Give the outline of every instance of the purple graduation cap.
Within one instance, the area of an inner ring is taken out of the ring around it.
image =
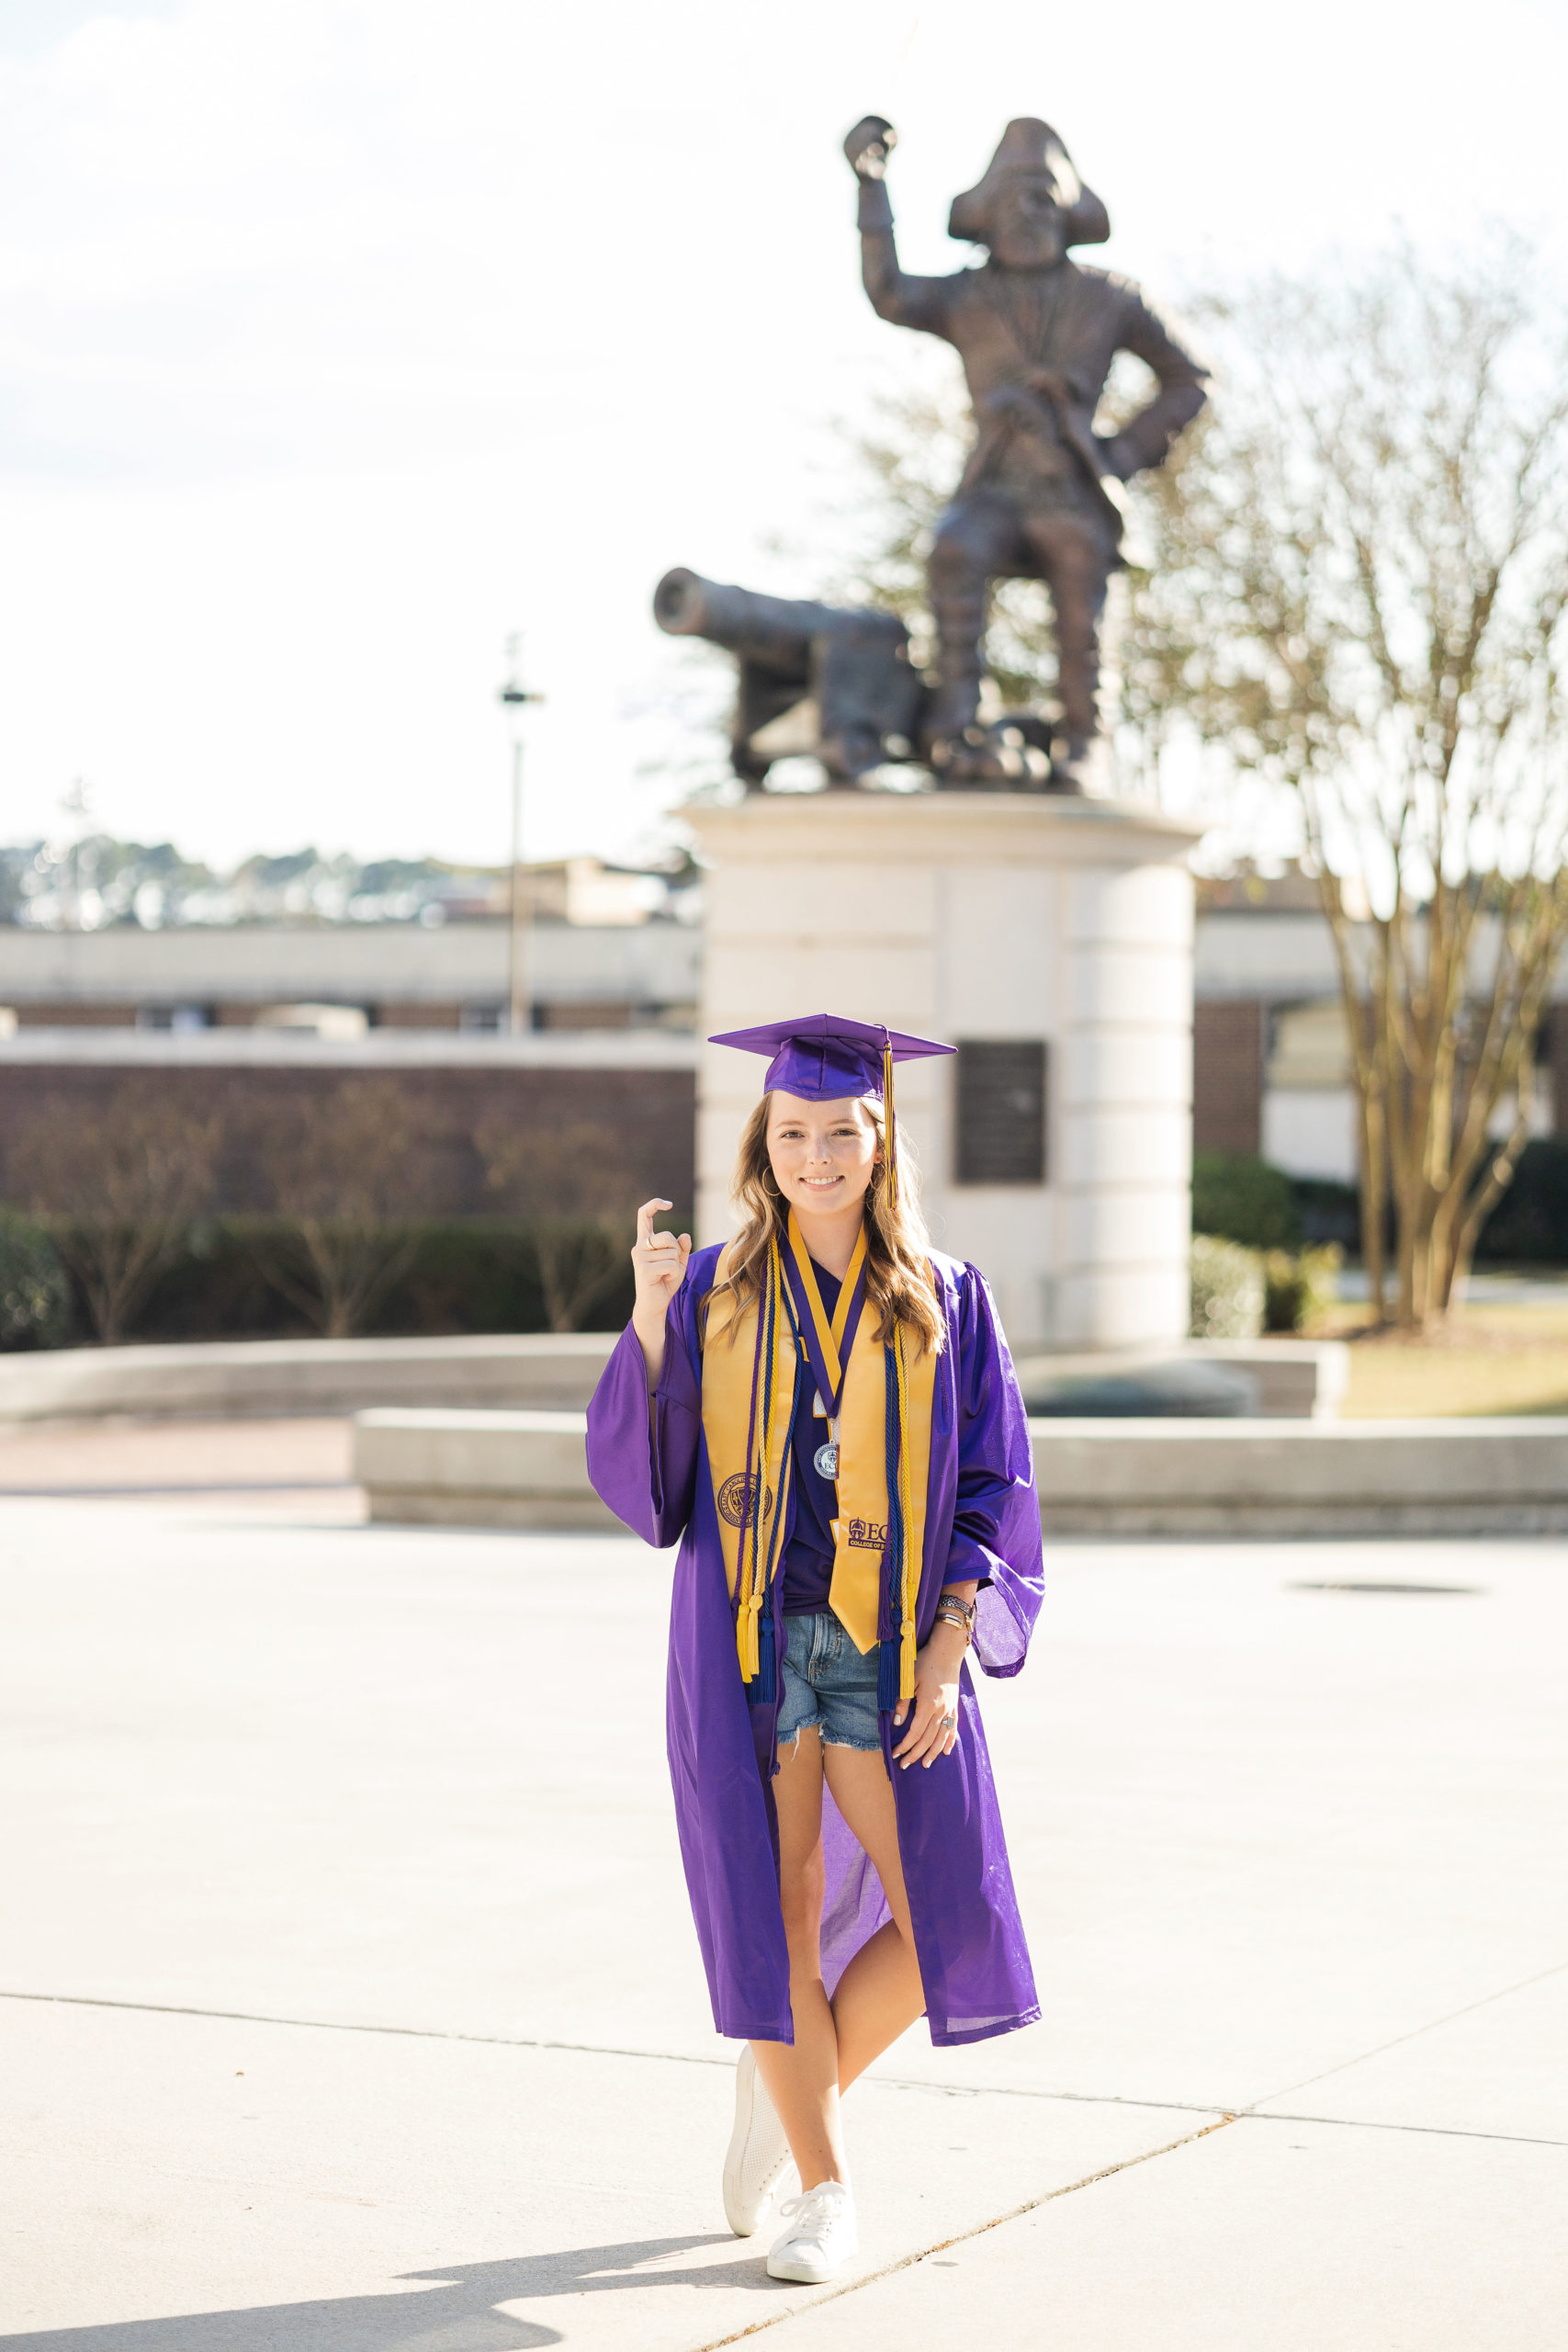
[[[770,1057],[763,1091],[782,1091],[810,1102],[871,1096],[884,1101],[887,1136],[889,1190],[897,1200],[896,1142],[892,1074],[896,1062],[955,1053],[956,1047],[842,1016],[818,1013],[710,1036],[708,1042]]]

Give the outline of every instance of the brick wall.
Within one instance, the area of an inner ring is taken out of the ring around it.
[[[1196,1151],[1257,1154],[1261,1146],[1261,1103],[1264,1067],[1265,1006],[1258,1000],[1199,1001],[1195,1007],[1193,1147]]]
[[[480,1120],[499,1114],[526,1124],[610,1128],[629,1172],[630,1206],[657,1193],[686,1214],[694,1196],[694,1073],[682,1069],[408,1069],[373,1071],[271,1067],[254,1069],[0,1064],[0,1200],[9,1195],[7,1152],[44,1105],[62,1101],[106,1106],[122,1087],[186,1114],[223,1114],[231,1135],[211,1214],[259,1207],[252,1150],[245,1139],[271,1110],[293,1119],[301,1106],[330,1119],[333,1094],[346,1081],[369,1085],[411,1106],[430,1146],[429,1199],[423,1205],[429,1215],[468,1215],[495,1208],[472,1137]]]

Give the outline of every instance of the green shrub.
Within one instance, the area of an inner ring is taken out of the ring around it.
[[[1258,1252],[1220,1237],[1194,1235],[1190,1250],[1190,1337],[1201,1340],[1256,1338],[1262,1328],[1265,1293],[1263,1261]]]
[[[68,1334],[71,1317],[71,1284],[46,1228],[19,1212],[0,1205],[0,1349],[10,1350],[59,1346]]]
[[[410,1221],[418,1244],[411,1261],[386,1290],[361,1328],[374,1336],[434,1336],[497,1332],[544,1332],[552,1329],[542,1277],[538,1231],[533,1222],[499,1216]],[[288,1297],[275,1277],[299,1272],[299,1243],[294,1225],[275,1216],[249,1215],[201,1219],[189,1228],[180,1255],[162,1272],[126,1335],[144,1343],[309,1336],[321,1328],[302,1305]],[[580,1317],[582,1329],[619,1330],[630,1317],[634,1286],[627,1243],[616,1268]],[[558,1250],[573,1237],[570,1220],[551,1219],[545,1243]],[[599,1221],[583,1220],[587,1241],[599,1247]],[[90,1329],[78,1306],[77,1322]]]
[[[1568,1262],[1568,1136],[1534,1138],[1526,1145],[1510,1184],[1482,1230],[1475,1256],[1482,1261],[1562,1265]]]
[[[1199,1153],[1194,1156],[1192,1185],[1192,1232],[1224,1238],[1256,1250],[1297,1250],[1303,1239],[1301,1213],[1291,1180],[1284,1172],[1253,1154]]]
[[[1278,1250],[1266,1253],[1264,1261],[1264,1329],[1269,1332],[1300,1332],[1307,1328],[1335,1304],[1337,1295],[1335,1278],[1345,1259],[1342,1249],[1332,1243],[1293,1254]]]
[[[1352,1259],[1360,1256],[1360,1198],[1359,1185],[1325,1179],[1292,1179],[1292,1192],[1301,1220],[1303,1242],[1307,1246],[1337,1243]]]

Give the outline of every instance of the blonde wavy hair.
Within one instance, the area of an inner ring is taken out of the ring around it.
[[[897,1203],[892,1206],[887,1198],[886,1120],[882,1104],[874,1098],[862,1098],[877,1139],[878,1155],[864,1198],[867,1305],[876,1317],[874,1330],[879,1344],[889,1344],[898,1323],[919,1342],[919,1351],[942,1352],[946,1334],[945,1320],[930,1261],[931,1241],[919,1205],[917,1169],[902,1128],[897,1130]],[[728,1292],[735,1299],[735,1311],[728,1327],[732,1339],[744,1306],[761,1295],[769,1245],[775,1237],[783,1248],[787,1241],[788,1210],[773,1177],[767,1145],[772,1091],[763,1094],[743,1128],[730,1194],[744,1220],[728,1253],[727,1274],[707,1295],[703,1318],[715,1297]]]

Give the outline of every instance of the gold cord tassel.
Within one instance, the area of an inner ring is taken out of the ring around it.
[[[774,1425],[774,1388],[779,1328],[783,1314],[783,1270],[775,1235],[770,1244],[766,1291],[759,1304],[760,1383],[760,1459],[753,1474],[753,1455],[747,1452],[744,1512],[739,1536],[739,1603],[736,1624],[739,1660],[743,1681],[754,1681],[761,1670],[760,1619],[767,1596],[775,1530],[766,1531],[768,1479]]]

